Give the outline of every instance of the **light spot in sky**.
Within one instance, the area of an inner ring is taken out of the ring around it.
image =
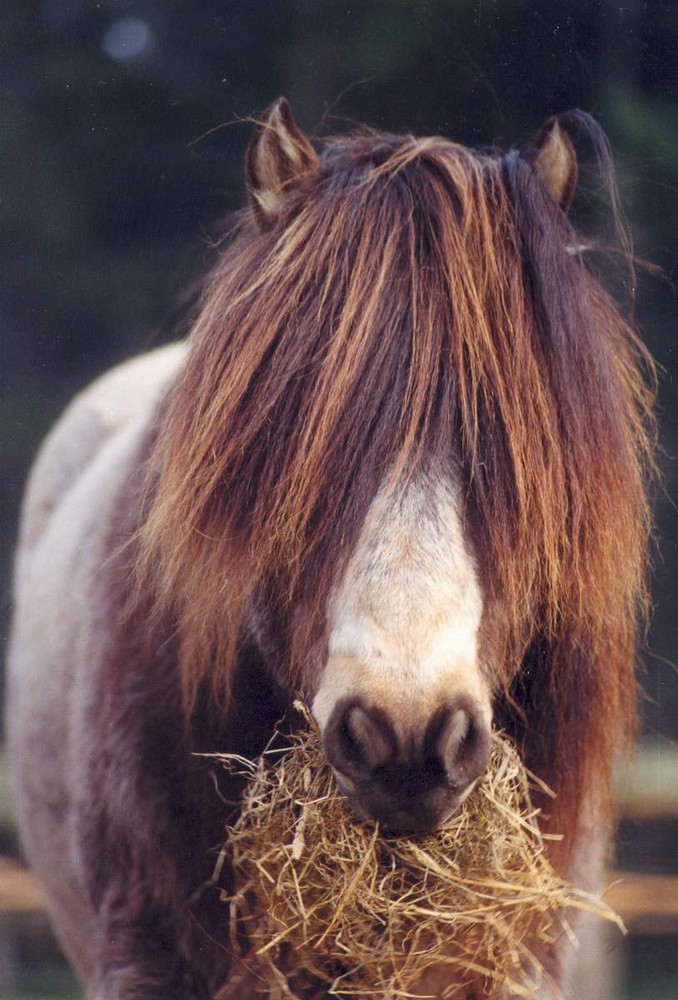
[[[126,62],[142,58],[149,55],[155,47],[155,34],[150,24],[141,18],[130,16],[116,19],[107,29],[102,42],[102,48],[106,55],[117,61]]]

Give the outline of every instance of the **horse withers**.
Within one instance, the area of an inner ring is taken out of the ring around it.
[[[571,126],[592,140],[613,193],[607,144],[598,126],[583,112],[550,120],[525,153],[480,154],[443,139],[393,136],[366,130],[328,141],[319,156],[281,98],[261,119],[245,162],[250,204],[208,281],[188,343],[162,348],[112,371],[79,396],[50,435],[33,469],[24,507],[16,571],[16,611],[11,644],[7,717],[22,840],[27,858],[46,888],[57,931],[92,1000],[211,997],[237,972],[243,999],[258,993],[229,951],[223,903],[197,891],[209,877],[226,821],[237,816],[240,778],[215,774],[201,751],[258,755],[298,691],[312,707],[328,761],[357,815],[398,831],[435,830],[453,813],[487,766],[490,727],[503,726],[516,741],[527,765],[557,792],[541,818],[554,867],[581,888],[596,888],[610,828],[610,771],[633,733],[636,629],[643,608],[653,430],[653,366],[642,345],[587,266],[587,253],[566,214],[578,180]],[[551,978],[543,997],[566,986],[568,941],[540,954]],[[422,983],[422,995],[469,996],[446,970]]]

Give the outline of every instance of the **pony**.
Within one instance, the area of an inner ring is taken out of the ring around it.
[[[491,725],[507,730],[528,765],[557,795],[542,803],[541,823],[555,870],[584,889],[596,889],[612,825],[611,772],[633,737],[635,710],[634,660],[647,600],[648,486],[653,470],[653,365],[647,351],[601,282],[567,213],[579,179],[573,129],[591,139],[613,195],[609,150],[599,125],[581,111],[550,119],[525,151],[476,152],[440,137],[395,136],[365,129],[327,141],[318,154],[281,97],[257,123],[245,158],[249,201],[205,285],[188,342],[163,347],[114,369],[77,397],[45,443],[33,470],[24,504],[16,570],[16,604],[9,665],[7,721],[23,850],[46,889],[57,933],[91,1000],[205,1000],[239,975],[241,998],[259,995],[258,985],[227,945],[223,903],[204,891],[227,820],[237,817],[241,778],[216,774],[202,752],[260,754],[298,691],[312,708],[328,763],[355,813],[398,831],[435,830],[452,814],[486,767]],[[543,998],[568,988],[569,942],[565,937],[540,955],[550,977]],[[450,981],[449,972],[422,983],[421,996],[487,996],[485,985]]]

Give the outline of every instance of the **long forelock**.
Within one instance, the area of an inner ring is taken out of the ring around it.
[[[397,490],[432,465],[462,483],[466,514],[487,586],[500,595],[509,611],[510,653],[497,671],[507,691],[525,651],[542,640],[593,659],[605,655],[625,660],[616,686],[592,680],[589,695],[608,699],[604,710],[628,721],[636,612],[644,591],[644,551],[649,524],[644,482],[651,459],[651,393],[643,376],[643,350],[580,258],[567,250],[579,242],[524,160],[485,157],[443,140],[363,135],[331,143],[317,169],[287,190],[287,211],[273,230],[260,235],[251,223],[225,253],[204,297],[185,374],[173,393],[152,471],[152,495],[142,541],[142,565],[151,566],[159,605],[176,616],[188,689],[207,671],[226,683],[251,595],[274,595],[279,608],[305,608],[301,649],[321,637],[328,597],[344,566],[377,490]],[[566,670],[550,679],[556,700],[572,696]]]

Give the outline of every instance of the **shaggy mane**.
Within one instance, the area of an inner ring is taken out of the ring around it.
[[[271,231],[261,233],[248,213],[210,280],[193,333],[188,363],[169,400],[151,467],[147,517],[141,535],[140,573],[154,586],[158,608],[176,622],[187,700],[205,676],[226,691],[251,601],[271,601],[291,635],[293,610],[304,627],[290,655],[295,663],[322,639],[328,594],[354,545],[368,507],[381,483],[394,490],[433,464],[460,480],[485,586],[507,605],[510,639],[504,662],[491,665],[513,730],[559,795],[551,820],[554,829],[569,819],[572,833],[583,797],[593,788],[604,805],[620,734],[631,734],[635,709],[634,665],[639,615],[645,600],[646,548],[650,522],[645,487],[652,464],[653,367],[644,349],[576,251],[580,242],[526,158],[484,156],[445,140],[361,134],[329,142],[318,166],[288,185],[282,217]],[[602,149],[599,129],[589,121],[588,129]]]

